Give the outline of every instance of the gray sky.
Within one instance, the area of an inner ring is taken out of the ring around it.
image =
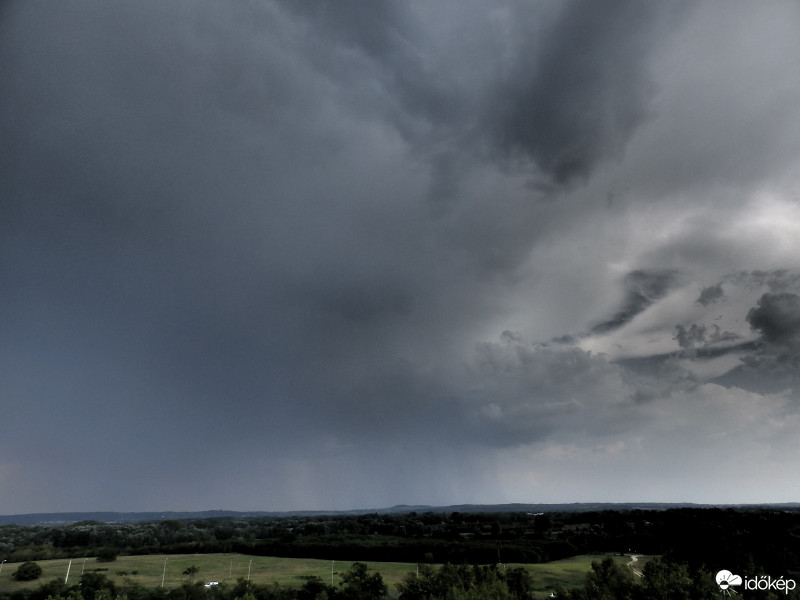
[[[798,500],[794,474],[800,469],[800,98],[800,6],[794,0],[647,3],[635,0],[505,2],[451,1],[63,1],[17,0],[0,6],[0,513],[74,510],[337,509],[412,504],[615,501],[777,502]]]

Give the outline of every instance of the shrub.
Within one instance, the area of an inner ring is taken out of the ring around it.
[[[114,548],[104,547],[97,550],[97,562],[112,562],[116,560],[120,551]]]
[[[13,576],[17,581],[29,581],[37,579],[42,575],[42,568],[37,563],[32,561],[28,561],[20,565],[14,573]]]

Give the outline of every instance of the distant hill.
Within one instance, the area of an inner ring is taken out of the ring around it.
[[[397,505],[389,508],[328,511],[231,511],[221,510],[177,512],[173,511],[151,512],[82,512],[36,513],[12,515],[0,515],[0,525],[12,524],[23,525],[66,525],[83,521],[97,521],[107,523],[132,523],[153,521],[225,518],[242,518],[341,515],[380,514],[401,514],[413,512],[477,513],[528,512],[534,513],[569,512],[652,510],[666,510],[676,508],[735,508],[741,510],[768,508],[800,510],[800,503],[748,504],[733,505],[729,504],[661,503],[646,502],[642,503],[599,503],[533,504],[520,503],[502,504],[468,504],[441,506],[419,505]]]

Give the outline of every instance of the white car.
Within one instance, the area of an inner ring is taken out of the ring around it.
[[[206,589],[207,588],[208,588],[220,585],[219,584],[219,582],[215,581],[211,581],[205,584]]]

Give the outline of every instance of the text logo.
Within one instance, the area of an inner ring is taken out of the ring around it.
[[[744,589],[749,590],[771,591],[788,593],[796,588],[796,584],[795,580],[782,577],[778,578],[773,578],[767,575],[762,575],[754,577],[747,577],[743,578],[727,570],[720,570],[716,575],[716,581],[724,595],[729,595],[738,593],[731,587],[743,585]]]

